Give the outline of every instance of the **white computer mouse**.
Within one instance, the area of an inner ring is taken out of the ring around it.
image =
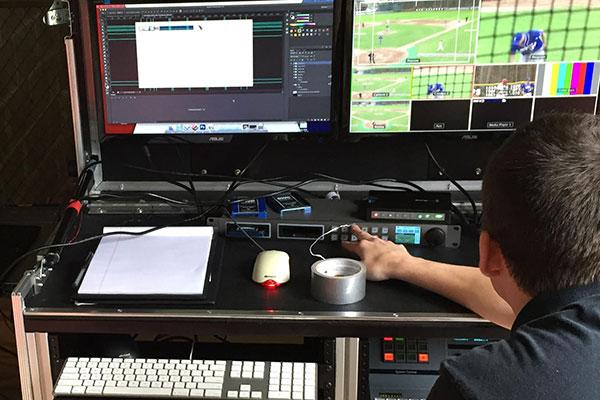
[[[288,281],[290,277],[289,256],[286,252],[275,250],[267,250],[259,253],[256,258],[254,265],[253,273],[252,277],[253,281],[267,287],[276,287]]]

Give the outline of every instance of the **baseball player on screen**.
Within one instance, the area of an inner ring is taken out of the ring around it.
[[[428,84],[427,90],[427,94],[429,98],[432,98],[437,99],[442,98],[445,96],[445,92],[444,87],[442,83],[436,83],[432,84]]]
[[[520,87],[520,91],[522,96],[533,96],[534,87],[534,83],[529,79],[526,80],[528,81],[521,83]]]
[[[546,53],[546,37],[543,30],[530,30],[526,32],[519,32],[514,34],[511,47],[509,60],[514,63],[516,53],[520,53],[520,62],[544,62]]]

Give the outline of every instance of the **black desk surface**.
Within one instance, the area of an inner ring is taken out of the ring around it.
[[[68,332],[130,333],[144,330],[163,333],[196,331],[209,328],[212,333],[245,334],[290,334],[306,336],[362,336],[389,335],[401,331],[405,334],[430,332],[434,330],[440,334],[464,334],[466,328],[475,335],[497,335],[503,330],[481,320],[464,308],[433,293],[399,281],[368,282],[366,298],[355,304],[339,306],[320,303],[310,296],[310,267],[315,260],[308,252],[310,242],[294,240],[285,241],[271,240],[260,241],[265,248],[282,250],[290,253],[291,277],[289,282],[274,290],[265,289],[250,280],[257,249],[246,239],[226,239],[220,281],[216,304],[210,305],[183,305],[121,306],[75,305],[72,299],[74,293],[73,284],[87,254],[97,246],[97,242],[64,249],[60,263],[52,272],[40,292],[26,296],[25,324],[27,331]],[[79,238],[101,233],[103,226],[151,226],[178,221],[181,217],[149,216],[85,215]],[[408,248],[412,254],[434,260],[465,265],[476,265],[476,239],[463,235],[461,248],[454,250],[442,248]],[[349,256],[338,244],[322,243],[314,249],[327,256]]]

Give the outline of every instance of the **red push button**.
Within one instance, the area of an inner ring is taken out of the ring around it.
[[[393,338],[391,337],[384,337],[383,340],[386,341],[393,341]]]
[[[392,353],[384,353],[384,361],[389,362],[393,362],[394,360],[394,354]]]
[[[429,357],[428,353],[419,353],[418,356],[418,362],[421,363],[428,363],[429,361]]]

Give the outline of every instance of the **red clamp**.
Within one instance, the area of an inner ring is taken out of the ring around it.
[[[71,208],[75,210],[77,216],[78,215],[79,215],[82,205],[81,201],[77,200],[71,200],[67,206],[66,209],[67,209]]]

